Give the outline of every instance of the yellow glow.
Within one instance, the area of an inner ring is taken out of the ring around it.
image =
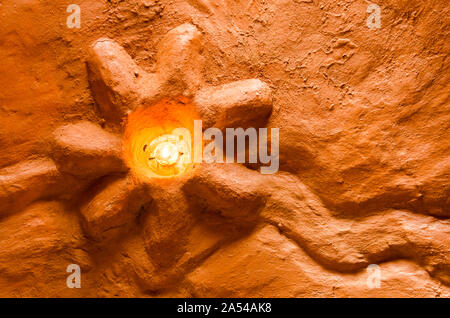
[[[180,97],[173,100],[168,99],[164,99],[156,104],[138,109],[128,115],[126,122],[126,127],[124,137],[124,156],[127,163],[134,175],[145,181],[150,179],[159,178],[170,178],[179,176],[187,172],[193,168],[192,153],[194,120],[198,118],[194,108],[190,101],[184,97]]]
[[[190,157],[190,147],[187,141],[183,140],[182,136],[168,134],[164,134],[155,138],[149,142],[145,142],[145,139],[143,138],[137,149],[141,149],[136,154],[138,161],[145,163],[145,164],[152,174],[160,176],[173,176],[178,175],[185,171],[191,162]]]
[[[168,142],[163,142],[157,146],[154,152],[155,159],[159,162],[158,163],[164,166],[168,166],[172,165],[176,163],[179,157],[179,152],[176,146],[175,145]]]

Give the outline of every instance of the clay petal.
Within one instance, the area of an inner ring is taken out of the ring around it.
[[[63,172],[80,177],[86,177],[93,178],[112,173],[123,172],[128,169],[122,159],[122,143],[120,138],[115,135],[104,130],[100,127],[88,121],[82,121],[77,123],[65,125],[56,129],[53,135],[54,136],[52,156],[57,164],[59,169]]]
[[[88,69],[89,81],[94,98],[102,114],[107,120],[118,121],[130,111],[136,108],[140,99],[139,92],[140,80],[139,75],[145,74],[136,64],[126,51],[118,44],[112,40],[107,38],[101,38],[93,43],[90,48],[87,65]]]
[[[252,127],[264,127],[265,121],[269,116],[272,110],[272,98],[270,86],[257,79],[249,79],[235,82],[215,87],[209,87],[201,90],[195,95],[194,102],[203,121],[203,128],[215,127],[221,129],[225,128]]]
[[[220,212],[223,216],[248,221],[256,220],[259,208],[263,205],[265,200],[261,185],[262,177],[258,172],[248,169],[243,166],[235,164],[207,164],[203,163],[197,170],[194,176],[184,185],[183,189],[188,195],[196,197],[205,205],[206,209],[212,212]]]
[[[83,226],[89,237],[98,240],[110,239],[128,227],[137,216],[141,209],[145,209],[147,205],[152,199],[148,193],[147,188],[144,184],[138,182],[131,176],[126,177],[113,180],[110,178],[103,180],[97,186],[98,190],[91,200],[81,208],[82,222]]]
[[[163,83],[168,83],[167,87],[168,91],[165,93],[174,94],[178,94],[183,93],[185,89],[188,89],[188,94],[195,92],[199,87],[202,82],[200,49],[201,51],[201,34],[196,27],[190,24],[183,24],[173,29],[166,34],[159,44],[157,58],[157,72]]]

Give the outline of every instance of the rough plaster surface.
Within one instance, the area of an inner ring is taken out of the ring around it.
[[[0,5],[0,112],[0,262],[0,296],[112,297],[116,296],[319,297],[450,297],[450,141],[448,5],[445,1],[377,1],[382,10],[382,28],[373,31],[366,26],[367,1],[225,1],[192,0],[186,1],[129,0],[81,1],[81,29],[66,28],[66,5],[47,1],[3,1]],[[280,128],[280,171],[274,175],[262,175],[253,167],[234,164],[202,164],[173,181],[142,181],[129,170],[122,157],[123,116],[162,99],[183,96],[190,99],[207,126],[226,127],[237,125]],[[79,263],[82,271],[82,289],[71,289],[66,287],[66,266]],[[366,284],[369,264],[379,264],[381,272],[381,288],[370,289]]]

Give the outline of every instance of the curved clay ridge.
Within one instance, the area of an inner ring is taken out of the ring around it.
[[[446,284],[450,284],[450,221],[440,220],[433,217],[415,214],[407,211],[393,210],[382,211],[372,216],[352,220],[336,218],[308,188],[295,176],[284,174],[265,176],[242,166],[225,164],[204,164],[184,188],[188,193],[201,199],[209,210],[220,210],[222,215],[234,218],[241,222],[255,219],[257,212],[262,220],[276,226],[287,236],[295,241],[317,261],[328,268],[343,272],[360,270],[370,264],[403,258],[411,259],[423,266],[430,274]],[[242,208],[236,210],[236,205]]]

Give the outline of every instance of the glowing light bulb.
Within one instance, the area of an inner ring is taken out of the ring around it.
[[[175,144],[168,142],[162,142],[155,148],[154,153],[155,159],[157,160],[159,164],[164,166],[168,166],[172,165],[176,163],[179,157],[179,152],[177,147]]]
[[[190,147],[188,142],[184,141],[183,136],[169,134],[165,134],[153,139],[150,143],[146,143],[141,149],[139,145],[140,152],[145,160],[147,166],[151,172],[157,175],[166,177],[179,175],[186,170],[191,162]]]

